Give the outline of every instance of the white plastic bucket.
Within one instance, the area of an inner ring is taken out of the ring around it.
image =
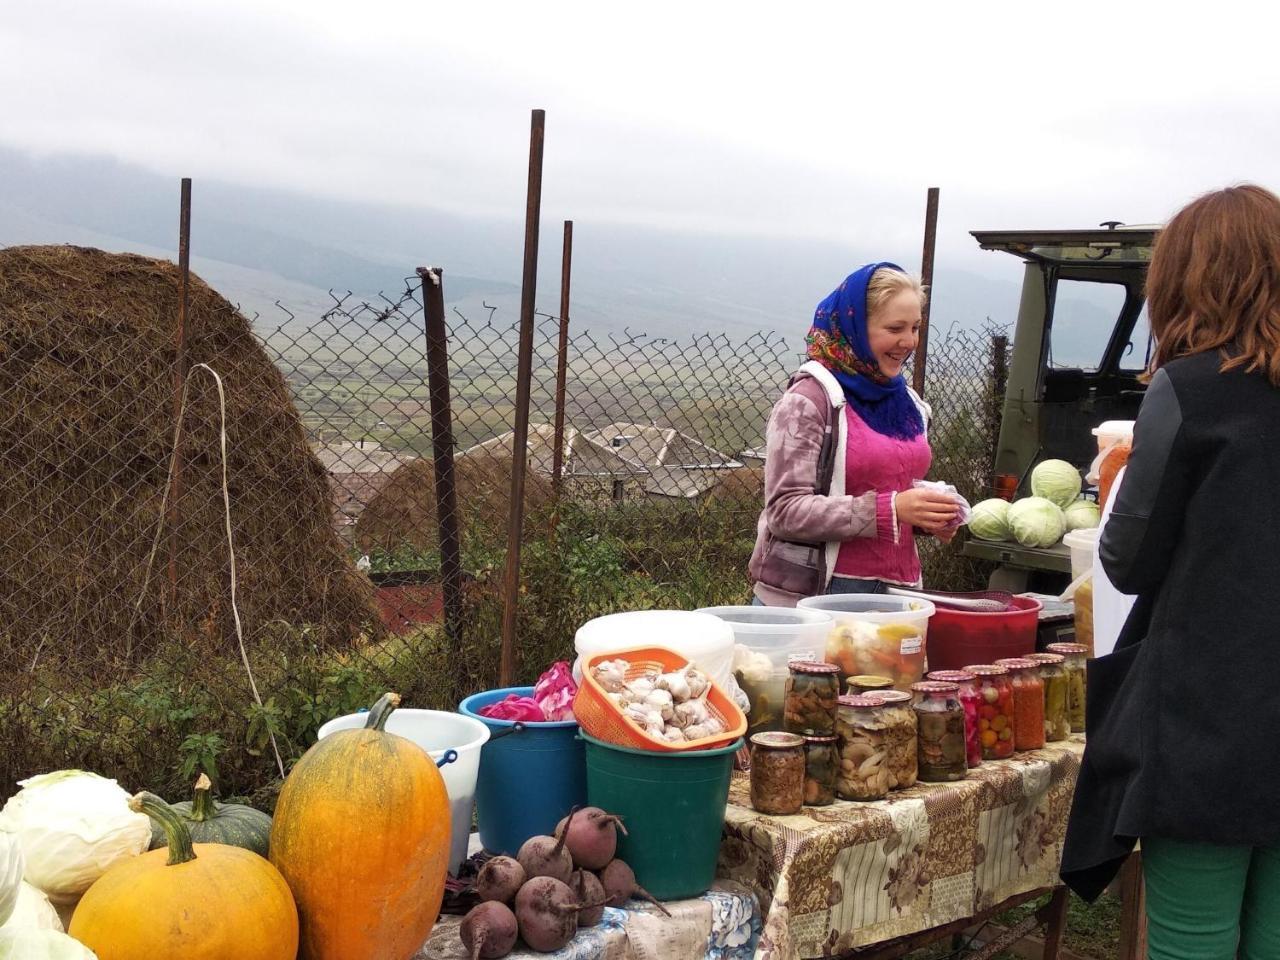
[[[1071,575],[1073,581],[1080,578],[1083,574],[1093,569],[1095,546],[1100,534],[1100,528],[1088,528],[1067,532],[1063,538],[1063,542],[1071,551]]]
[[[479,721],[457,713],[413,708],[400,708],[393,711],[384,727],[387,732],[406,738],[423,749],[438,763],[449,749],[457,752],[457,759],[440,768],[450,803],[451,831],[449,870],[455,875],[466,856],[472,825],[472,816],[481,749],[490,737],[490,730]],[[340,730],[359,729],[366,725],[369,713],[361,712],[332,719],[319,728],[318,735],[320,739]]]

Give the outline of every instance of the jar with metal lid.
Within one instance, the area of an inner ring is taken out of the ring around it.
[[[887,720],[882,702],[877,698],[869,696],[846,696],[839,699],[837,726],[839,758],[836,783],[836,790],[841,799],[867,801],[880,799],[887,795],[891,778],[886,740]]]
[[[838,738],[835,734],[827,735],[804,735],[805,755],[804,805],[813,806],[829,805],[834,802],[836,795],[837,775],[841,765]]]
[[[1054,643],[1047,646],[1048,652],[1059,654],[1065,657],[1065,668],[1068,684],[1068,707],[1070,726],[1073,733],[1085,733],[1086,723],[1085,710],[1087,674],[1086,664],[1088,649],[1085,645],[1077,643]]]
[[[1009,758],[1014,753],[1014,717],[1013,690],[1009,673],[1004,667],[991,664],[966,666],[963,670],[974,675],[981,701],[979,705],[979,737],[984,761]]]
[[[834,735],[837,700],[840,694],[839,668],[834,664],[810,661],[791,661],[788,666],[790,673],[786,686],[784,704],[784,722],[787,731],[799,734]]]
[[[917,714],[918,732],[917,744],[919,780],[926,782],[945,782],[963,779],[967,769],[964,712],[958,698],[958,684],[935,681],[922,681],[912,685],[912,692],[920,696],[913,708]]]
[[[846,682],[848,695],[859,695],[871,692],[893,689],[893,679],[877,675],[858,675],[849,677]]]
[[[1035,661],[1022,658],[1009,658],[996,661],[998,665],[1006,667],[1010,672],[1013,689],[1014,724],[1014,737],[1015,749],[1021,751],[1038,749],[1044,746],[1045,738],[1044,707],[1044,687],[1039,675],[1039,666]]]
[[[753,809],[766,815],[781,816],[799,813],[803,805],[805,785],[805,742],[801,736],[783,732],[766,732],[751,736],[750,798]]]
[[[944,670],[932,672],[927,675],[927,680],[956,683],[958,687],[958,698],[964,710],[965,719],[966,765],[971,768],[981,765],[982,759],[982,751],[979,736],[979,703],[981,698],[978,692],[974,675],[963,671]]]
[[[1046,742],[1061,741],[1067,739],[1071,733],[1068,702],[1069,698],[1069,688],[1064,655],[1046,652],[1029,655],[1026,659],[1034,660],[1039,666],[1039,671],[1044,690],[1044,726]]]
[[[881,701],[885,722],[884,741],[890,775],[889,790],[904,789],[914,785],[917,781],[917,717],[912,707],[912,698],[909,693],[893,689],[866,694]]]

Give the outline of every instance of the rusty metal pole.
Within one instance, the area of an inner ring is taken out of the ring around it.
[[[573,222],[565,220],[562,253],[561,291],[554,426],[553,477],[553,488],[555,499],[559,501],[562,491],[562,483],[567,369],[567,360]]]
[[[427,359],[428,383],[431,413],[435,495],[438,523],[446,636],[454,653],[460,650],[462,613],[462,574],[455,474],[447,336],[443,290],[442,267],[420,267],[417,271],[422,283]]]
[[[927,202],[921,273],[922,282],[928,289],[929,297],[922,311],[922,321],[919,340],[915,355],[913,367],[913,387],[920,396],[924,397],[930,310],[934,297],[933,282],[939,191],[938,187],[929,187],[927,194]]]
[[[173,476],[168,498],[165,521],[168,547],[168,574],[170,589],[170,607],[173,612],[177,604],[178,501],[181,493],[183,460],[181,450],[182,438],[181,407],[186,375],[187,319],[189,300],[189,271],[192,178],[182,178],[180,190],[179,253],[179,304],[176,337],[176,353],[174,379],[174,398],[175,448]]]
[[[500,669],[500,686],[512,686],[516,669],[515,640],[520,579],[520,556],[524,506],[523,502],[529,415],[540,214],[545,112],[539,109],[532,112],[530,142],[520,325],[517,372],[515,422],[513,437],[508,545],[504,578],[504,601]]]

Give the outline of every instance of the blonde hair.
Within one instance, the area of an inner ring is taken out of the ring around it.
[[[886,267],[882,267],[874,272],[867,286],[867,309],[868,317],[882,308],[889,299],[902,292],[910,290],[919,296],[921,308],[925,306],[928,296],[927,289],[916,275]]]

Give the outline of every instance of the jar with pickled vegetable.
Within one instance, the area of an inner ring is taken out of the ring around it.
[[[891,689],[865,694],[881,702],[885,723],[885,746],[890,773],[889,790],[904,789],[917,783],[917,723],[910,693]]]
[[[1002,666],[989,664],[964,667],[965,672],[973,674],[981,700],[979,704],[979,737],[984,761],[1009,758],[1014,751],[1014,724],[1013,688],[1008,671]]]
[[[786,683],[784,706],[784,721],[787,732],[801,734],[832,735],[835,731],[836,704],[840,694],[839,670],[835,665],[821,662],[805,661],[792,661],[789,665],[790,675]]]
[[[979,710],[980,696],[978,692],[974,675],[963,671],[944,671],[929,672],[927,680],[956,683],[958,687],[958,698],[964,710],[965,720],[966,758],[968,767],[972,768],[982,765],[982,751],[979,736]]]
[[[881,700],[867,696],[846,696],[839,699],[837,726],[839,760],[836,782],[836,792],[842,799],[865,801],[882,799],[888,792],[893,779],[888,762],[888,740],[889,724]]]
[[[1062,741],[1068,738],[1071,732],[1068,705],[1069,693],[1068,680],[1064,665],[1065,659],[1061,654],[1047,652],[1033,654],[1026,657],[1039,665],[1039,672],[1044,690],[1044,726],[1046,742]]]
[[[804,791],[804,804],[811,806],[827,805],[834,802],[836,795],[836,780],[840,765],[840,755],[837,735],[804,735],[806,761]]]
[[[753,809],[766,815],[781,816],[799,813],[804,801],[806,763],[804,739],[798,735],[782,732],[767,732],[751,736],[750,798]]]
[[[1068,685],[1068,708],[1070,725],[1072,733],[1084,733],[1086,726],[1085,708],[1086,698],[1086,680],[1087,676],[1086,663],[1088,648],[1081,643],[1055,643],[1048,645],[1047,650],[1065,657],[1065,667]]]
[[[847,678],[847,695],[860,695],[865,693],[892,689],[894,685],[892,678],[876,675],[858,675]]]
[[[997,661],[997,665],[1006,667],[1010,672],[1013,689],[1014,724],[1014,737],[1015,749],[1021,751],[1038,749],[1044,746],[1045,738],[1044,699],[1044,686],[1039,675],[1039,666],[1034,661],[1023,658],[1010,658]]]
[[[926,782],[945,782],[963,779],[967,769],[965,738],[964,712],[958,698],[957,684],[934,681],[923,681],[913,685],[912,691],[921,697],[913,707],[917,715],[918,731],[917,743],[919,780]]]

